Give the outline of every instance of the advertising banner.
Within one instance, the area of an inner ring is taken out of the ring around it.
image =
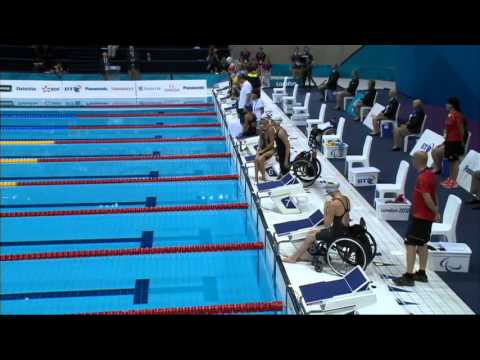
[[[415,146],[410,154],[413,157],[414,154],[419,151],[426,151],[429,155],[429,160],[428,165],[430,168],[433,164],[433,159],[431,155],[433,149],[439,145],[444,144],[444,137],[428,129],[424,131],[424,132],[420,139],[417,142]]]
[[[172,81],[168,80],[136,81],[64,81],[13,80],[0,80],[0,99],[3,101],[9,100],[28,99],[32,100],[36,99],[47,100],[54,99],[59,100],[66,99],[70,100],[87,99],[91,100],[112,99],[127,99],[135,101],[143,99],[147,99],[204,98],[208,98],[208,89],[206,80],[186,80]]]

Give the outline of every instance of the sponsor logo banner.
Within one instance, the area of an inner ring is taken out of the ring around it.
[[[185,80],[181,81],[136,81],[137,89],[137,99],[160,98],[204,98],[208,97],[206,80]]]
[[[0,85],[0,92],[11,92],[12,90],[12,85]]]

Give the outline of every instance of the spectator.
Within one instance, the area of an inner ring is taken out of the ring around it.
[[[336,93],[338,85],[338,81],[340,77],[340,75],[338,71],[338,66],[339,65],[335,64],[332,67],[332,71],[327,80],[322,83],[319,87],[323,99],[325,96],[325,90],[328,90]]]
[[[293,54],[291,57],[292,71],[292,75],[296,82],[298,83],[301,79],[302,75],[301,76],[302,66],[302,59],[299,48],[300,47],[296,46]]]
[[[111,80],[110,67],[110,60],[108,57],[108,56],[107,52],[103,52],[102,55],[102,57],[100,61],[101,74],[103,75],[105,81],[106,80]]]
[[[249,63],[250,61],[251,55],[250,51],[246,48],[245,48],[240,52],[239,61],[242,63]]]
[[[326,188],[327,194],[332,198],[324,204],[324,220],[323,224],[320,228],[314,229],[308,234],[305,240],[294,255],[284,258],[283,261],[287,263],[295,263],[299,261],[311,261],[311,256],[307,253],[308,251],[316,241],[320,241],[329,243],[348,234],[349,233],[350,215],[351,206],[349,198],[341,193],[338,186],[330,186]]]
[[[245,119],[244,123],[242,127],[242,132],[240,137],[252,137],[257,135],[257,118],[254,113],[249,112],[245,114]]]
[[[372,136],[380,136],[380,130],[381,122],[385,120],[395,120],[396,114],[399,107],[399,103],[397,99],[397,92],[392,88],[389,92],[389,101],[387,105],[384,110],[377,115],[372,119],[373,131],[369,134]]]
[[[208,65],[207,66],[207,70],[211,73],[217,73],[219,72],[220,64],[220,60],[218,56],[218,49],[217,49],[213,46],[209,48],[209,52],[207,57],[207,61]]]
[[[421,131],[422,125],[425,119],[425,114],[422,101],[417,99],[413,101],[413,105],[414,113],[410,114],[409,118],[407,122],[394,129],[393,138],[393,151],[400,151],[401,147],[404,140],[405,136],[415,134],[419,134]]]
[[[302,81],[303,86],[305,86],[308,79],[308,86],[311,87],[312,82],[316,88],[318,86],[317,85],[313,78],[312,74],[313,68],[313,63],[314,59],[312,53],[311,55],[310,50],[308,46],[304,46],[304,51],[301,57],[302,57],[303,70]]]
[[[259,47],[259,51],[257,52],[255,57],[256,59],[257,64],[260,66],[262,66],[265,61],[267,56],[265,52],[264,51],[263,47]]]
[[[344,101],[345,96],[346,97],[354,97],[358,88],[359,84],[359,78],[358,71],[353,69],[352,74],[352,78],[347,88],[343,91],[337,92],[337,97],[336,95],[337,101],[335,110],[340,111]]]
[[[130,45],[128,51],[127,58],[129,65],[128,73],[129,77],[129,80],[135,81],[140,79],[140,73],[137,65],[138,59],[139,61],[138,56],[134,46]]]
[[[257,184],[260,181],[266,181],[266,170],[265,165],[266,161],[270,159],[274,155],[275,151],[274,147],[275,141],[275,132],[272,126],[270,121],[267,119],[262,119],[260,122],[260,126],[261,132],[259,140],[258,148],[255,161],[255,180]],[[261,178],[258,177],[259,173],[261,174]]]
[[[466,132],[465,129],[465,121],[461,111],[459,99],[452,97],[448,99],[447,107],[448,115],[444,132],[445,142],[441,145],[432,150],[432,154],[434,165],[433,169],[434,173],[440,173],[442,165],[441,163],[443,158],[447,159],[449,161],[450,175],[445,181],[440,184],[447,189],[458,188],[457,180],[459,169],[459,158],[464,154],[465,150],[464,144]]]
[[[265,60],[260,68],[261,74],[261,83],[262,87],[270,87],[270,84],[272,67],[269,56],[266,56]]]
[[[280,172],[279,179],[290,172],[290,146],[288,134],[286,130],[281,126],[281,118],[278,120],[273,120],[272,122],[273,128],[275,132],[275,141],[278,160],[280,167]]]
[[[406,273],[401,277],[394,280],[395,285],[400,286],[414,286],[415,282],[428,282],[426,272],[428,257],[428,242],[430,241],[432,225],[435,222],[439,222],[441,218],[438,208],[437,183],[434,173],[427,169],[428,155],[426,152],[417,152],[414,156],[414,165],[419,174],[415,183],[412,205],[412,209],[413,213],[409,223],[405,241],[406,251]],[[417,252],[419,255],[419,262],[420,268],[418,272],[414,273],[415,262]]]
[[[367,93],[366,94],[361,100],[357,102],[354,107],[354,111],[357,116],[354,120],[355,121],[360,121],[360,111],[361,107],[373,107],[377,91],[375,88],[376,84],[375,80],[369,80]]]
[[[251,83],[249,82],[245,73],[240,73],[238,76],[240,87],[240,91],[237,111],[239,116],[240,122],[243,126],[245,114],[247,110],[247,107],[251,106],[250,96],[253,89]]]
[[[53,67],[53,71],[56,76],[60,79],[62,79],[66,71],[65,70],[61,62],[59,62]]]
[[[472,209],[479,210],[480,208],[480,171],[474,171],[472,175],[471,190],[472,196],[473,194],[473,199],[467,203],[470,205],[474,205]]]
[[[257,119],[261,119],[263,115],[264,111],[264,104],[261,98],[261,90],[258,88],[254,88],[252,91],[251,95],[252,111],[255,115]]]

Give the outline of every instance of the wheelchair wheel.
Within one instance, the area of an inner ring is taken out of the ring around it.
[[[326,262],[335,273],[341,276],[343,276],[357,266],[361,266],[363,270],[366,268],[369,262],[365,251],[362,245],[356,240],[349,238],[341,238],[334,241],[328,246],[325,257]]]
[[[377,254],[377,244],[373,236],[368,232],[365,233],[365,234],[369,241],[370,245],[371,253],[371,257],[368,261],[368,264],[370,264],[376,256]]]
[[[292,169],[299,180],[306,186],[311,186],[315,182],[317,178],[318,168],[317,164],[316,164],[304,159],[293,162]]]

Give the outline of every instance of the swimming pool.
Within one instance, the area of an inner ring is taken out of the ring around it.
[[[0,177],[1,203],[0,255],[1,277],[0,312],[4,314],[71,314],[125,312],[142,313],[248,313],[279,314],[292,312],[283,275],[249,190],[224,123],[212,104],[193,107],[185,102],[144,109],[73,109],[1,109],[1,150]]]

